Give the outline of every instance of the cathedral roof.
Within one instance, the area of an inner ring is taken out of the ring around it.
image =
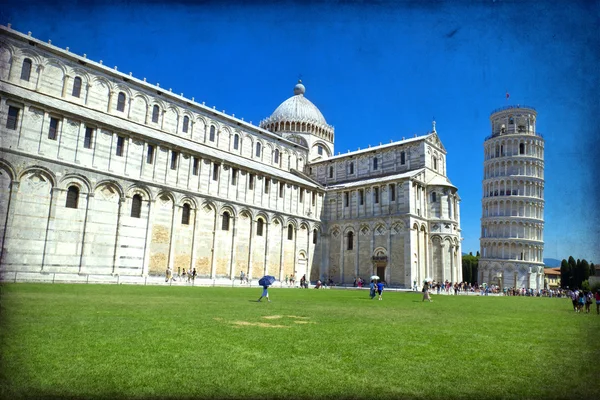
[[[379,184],[390,181],[396,181],[402,179],[409,178],[419,174],[426,170],[422,167],[421,169],[413,170],[397,174],[380,177],[373,178],[369,179],[365,179],[339,184],[328,186],[328,189],[346,189],[356,187],[367,186],[377,184]]]
[[[324,117],[318,108],[304,96],[305,90],[305,87],[300,80],[294,88],[294,95],[281,103],[267,120],[270,122],[278,122],[282,121],[291,122],[310,122],[318,125],[327,126],[327,123]]]

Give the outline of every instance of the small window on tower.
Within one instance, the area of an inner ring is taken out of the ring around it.
[[[78,76],[74,78],[74,79],[72,91],[72,96],[79,98],[81,93],[82,80],[81,77]]]
[[[189,118],[188,116],[184,116],[183,122],[183,126],[182,129],[183,133],[187,133],[189,128]]]
[[[187,203],[186,202],[183,206],[182,213],[182,219],[181,223],[184,225],[189,225],[190,221],[190,214],[191,208],[189,204]]]
[[[92,147],[92,143],[93,139],[94,129],[90,127],[86,127],[84,139],[84,145],[83,143],[84,148],[89,149],[93,148]]]
[[[78,207],[79,189],[75,186],[73,185],[68,188],[66,202],[65,207],[77,209]]]

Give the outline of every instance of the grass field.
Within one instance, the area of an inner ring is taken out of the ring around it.
[[[261,289],[177,287],[148,287],[117,285],[3,284],[0,293],[1,398],[116,398],[160,399],[179,398],[404,398],[425,399],[478,398],[554,398],[583,399],[600,398],[600,316],[575,314],[568,299],[462,296],[433,296],[433,303],[422,303],[420,293],[384,293],[384,301],[370,300],[367,291],[335,290],[270,289],[271,303],[256,303]]]

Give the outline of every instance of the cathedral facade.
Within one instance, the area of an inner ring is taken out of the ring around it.
[[[299,81],[290,97],[258,126],[124,73],[8,28],[0,26],[0,271],[4,280],[21,274],[142,277],[165,274],[166,268],[196,270],[199,277],[229,280],[243,272],[253,279],[268,273],[282,280],[287,276],[306,276],[313,281],[330,278],[337,283],[352,283],[353,279],[378,274],[392,286],[407,287],[426,278],[456,282],[462,279],[461,267],[459,197],[446,175],[446,152],[434,127],[428,134],[341,155],[334,154],[334,128],[328,124],[318,108],[304,96],[306,89]]]

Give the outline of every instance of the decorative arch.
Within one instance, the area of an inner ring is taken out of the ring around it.
[[[21,61],[26,58],[28,58],[32,59],[33,64],[43,64],[43,58],[40,54],[33,50],[29,48],[17,48],[17,50],[15,54],[20,60]]]
[[[195,210],[199,207],[198,206],[197,202],[194,198],[190,196],[184,195],[179,201],[177,204],[182,207],[185,203],[189,203],[192,209]]]
[[[20,173],[18,177],[18,181],[20,181],[27,175],[33,175],[37,174],[46,177],[49,181],[52,187],[56,187],[56,178],[53,172],[47,168],[39,165],[35,165],[27,168]]]
[[[144,185],[137,184],[133,184],[128,187],[125,192],[127,197],[132,197],[136,194],[140,194],[144,200],[148,201],[155,200],[152,196],[152,193],[148,187]]]
[[[232,206],[228,204],[226,204],[221,206],[218,212],[219,215],[221,215],[225,212],[227,212],[229,213],[231,217],[237,217],[237,213],[235,207]]]
[[[50,66],[54,66],[58,68],[62,71],[63,75],[63,76],[67,74],[67,68],[64,63],[60,60],[55,58],[47,58],[42,61],[42,65],[45,67]]]
[[[91,191],[92,186],[90,182],[87,177],[81,174],[75,173],[69,173],[60,179],[58,187],[65,189],[74,184],[79,188],[80,192],[87,193]]]
[[[5,170],[8,174],[11,181],[14,181],[17,176],[16,170],[14,168],[10,163],[2,159],[0,159],[0,169]]]

